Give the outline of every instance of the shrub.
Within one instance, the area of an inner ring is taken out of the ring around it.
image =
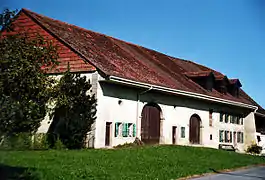
[[[127,143],[115,146],[114,148],[126,148],[135,147],[142,146],[145,144],[138,138],[137,137],[133,143]]]
[[[28,150],[32,148],[32,135],[28,133],[19,133],[19,134],[7,136],[4,136],[2,142],[0,146],[1,149],[16,150]]]
[[[37,133],[39,134],[35,134],[33,140],[33,149],[36,150],[47,150],[49,148],[49,144],[47,140],[47,135],[43,133]]]
[[[247,152],[253,154],[260,154],[262,150],[262,147],[259,146],[255,143],[251,145],[247,148]]]
[[[56,142],[55,140],[54,148],[58,150],[65,149],[65,145],[63,143],[60,139],[61,138],[57,138]]]

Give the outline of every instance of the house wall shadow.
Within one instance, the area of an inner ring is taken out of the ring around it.
[[[250,110],[229,105],[225,105],[220,103],[213,103],[209,101],[201,100],[193,98],[186,97],[178,95],[174,95],[167,93],[162,93],[158,91],[154,90],[149,91],[143,94],[140,94],[148,89],[144,88],[137,88],[133,86],[126,86],[118,84],[107,82],[100,82],[100,85],[104,96],[107,96],[117,98],[130,100],[137,101],[137,98],[139,98],[140,102],[153,102],[158,104],[162,104],[171,106],[184,107],[192,108],[193,109],[209,111],[210,108],[213,112],[221,112],[223,111],[227,113],[239,113],[243,115],[243,117],[247,116],[250,112]]]

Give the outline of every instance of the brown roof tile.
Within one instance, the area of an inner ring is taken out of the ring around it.
[[[43,16],[25,9],[22,9],[22,11],[65,44],[87,61],[107,76],[111,75],[150,84],[186,91],[193,92],[229,100],[240,102],[253,105],[259,105],[252,99],[241,89],[239,97],[234,97],[228,94],[226,95],[222,94],[215,90],[209,92],[188,78],[184,73],[195,72],[212,72],[218,78],[223,79],[225,76],[221,73],[199,64],[190,61],[172,57],[161,53],[108,36],[88,30],[69,24]]]

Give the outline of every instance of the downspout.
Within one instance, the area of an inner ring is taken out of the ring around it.
[[[136,135],[137,139],[139,136],[138,129],[139,131],[138,127],[139,115],[139,110],[140,96],[141,95],[150,91],[153,89],[153,86],[150,86],[150,88],[146,90],[139,93],[137,93],[137,105],[136,120]]]

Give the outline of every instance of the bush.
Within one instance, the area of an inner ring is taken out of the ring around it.
[[[33,144],[33,149],[36,150],[45,150],[49,149],[49,144],[47,140],[47,135],[43,133],[39,133],[34,135]]]
[[[28,133],[19,133],[19,134],[8,136],[4,136],[0,146],[1,149],[16,150],[28,150],[32,148],[32,135]]]
[[[57,140],[55,142],[54,147],[55,149],[60,150],[65,149],[65,145],[63,143],[60,139],[61,138],[57,138]]]
[[[262,150],[262,147],[259,146],[255,143],[251,145],[247,148],[247,153],[256,154],[260,154]]]
[[[145,144],[138,138],[137,137],[133,143],[127,143],[115,146],[114,148],[126,148],[135,147],[142,146]]]

